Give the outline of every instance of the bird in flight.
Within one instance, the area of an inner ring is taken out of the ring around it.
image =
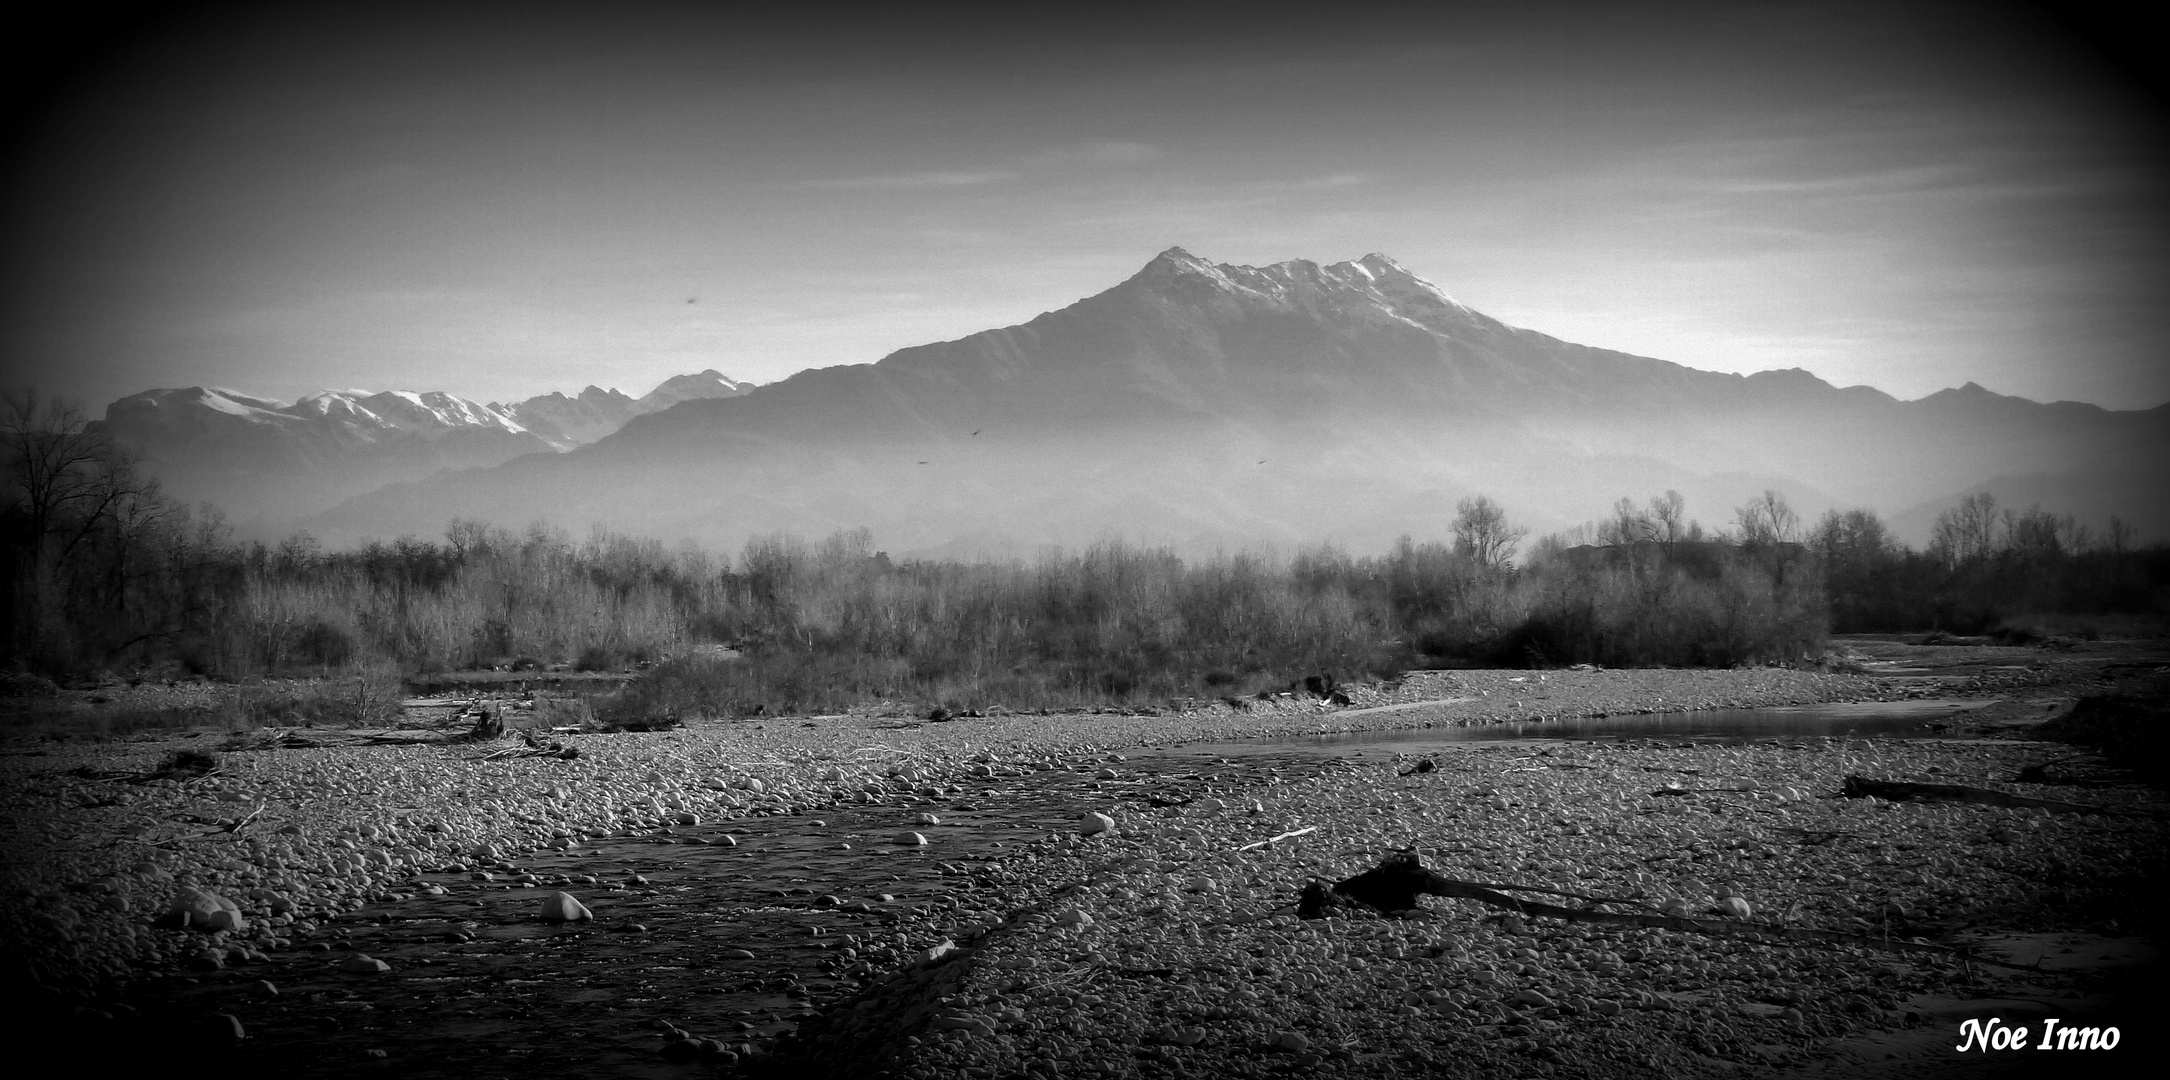
[[[975,430],[970,434],[975,437],[981,433],[980,430]]]
[[[697,297],[690,297],[686,299],[685,303],[690,305],[697,302]]]
[[[923,465],[928,464],[928,461],[922,460],[917,463]]]

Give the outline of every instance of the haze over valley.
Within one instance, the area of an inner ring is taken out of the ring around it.
[[[896,552],[952,555],[1015,554],[1117,536],[1191,553],[1326,543],[1377,551],[1400,535],[1445,536],[1459,499],[1485,493],[1543,532],[1606,516],[1615,498],[1681,491],[1692,515],[1719,529],[1758,492],[1775,489],[1810,520],[1828,508],[1873,508],[1918,545],[1936,512],[1976,490],[2099,526],[2114,514],[2152,536],[2170,528],[2161,493],[2170,489],[2170,408],[2120,412],[2072,402],[2041,404],[1967,385],[1906,402],[1869,386],[1839,388],[1798,369],[1735,376],[1558,340],[1475,312],[1385,254],[1325,265],[1298,259],[1258,268],[1217,263],[1173,247],[1112,288],[1019,325],[901,350],[875,363],[810,370],[758,389],[710,372],[674,378],[640,400],[596,388],[486,406],[441,393],[322,393],[288,406],[215,390],[152,391],[115,402],[104,421],[117,438],[142,450],[176,497],[211,500],[266,535],[301,526],[331,544],[440,533],[457,517],[517,528],[538,520],[583,533],[593,525],[732,552],[752,536],[865,528]]]

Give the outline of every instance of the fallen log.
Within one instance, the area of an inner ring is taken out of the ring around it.
[[[1297,916],[1308,920],[1324,916],[1330,908],[1360,905],[1389,913],[1415,910],[1420,894],[1472,900],[1524,916],[1557,918],[1570,922],[1664,929],[1709,935],[1771,939],[1787,942],[1841,945],[1928,954],[2020,970],[2031,969],[1949,946],[1839,931],[1771,925],[1738,919],[1666,915],[1646,912],[1616,912],[1600,910],[1600,905],[1636,902],[1590,897],[1583,907],[1569,907],[1508,896],[1504,890],[1558,893],[1554,890],[1511,885],[1492,885],[1449,878],[1423,867],[1414,851],[1402,851],[1390,856],[1375,867],[1329,886],[1314,878],[1299,894]]]
[[[2114,787],[2133,782],[2128,778],[2122,781],[2097,777],[2079,777],[2050,774],[2049,769],[2074,761],[2082,760],[2093,755],[2077,755],[2045,762],[2030,764],[2020,769],[2012,778],[2013,782],[2093,788]],[[2115,771],[2129,773],[2131,770],[2115,769]],[[2098,768],[2115,768],[2105,765],[2097,765]]]
[[[1847,798],[1873,797],[1896,801],[1923,801],[1969,803],[2015,808],[2042,808],[2053,812],[2133,816],[2132,812],[2113,808],[2055,800],[2042,799],[1959,785],[1935,784],[1877,780],[1849,774],[1843,780],[1842,793]]]

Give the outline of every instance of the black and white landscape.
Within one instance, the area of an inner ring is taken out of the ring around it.
[[[52,7],[0,52],[0,1002],[17,1056],[97,1075],[595,1078],[1844,1078],[2162,1074],[2163,894],[2170,883],[2170,130],[2150,24],[2103,7],[2008,0],[1069,5],[447,2],[324,6],[153,0]]]

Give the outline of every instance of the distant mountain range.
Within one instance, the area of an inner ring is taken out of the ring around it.
[[[867,527],[896,554],[1022,553],[1118,535],[1193,552],[1335,541],[1357,551],[1379,550],[1399,535],[1447,536],[1457,498],[1485,492],[1540,533],[1604,515],[1615,499],[1681,490],[1692,516],[1718,528],[1754,493],[1776,488],[1809,520],[1830,507],[1873,507],[1919,543],[1935,510],[1976,489],[2100,523],[2115,512],[2157,538],[2169,531],[2170,407],[2117,412],[2077,403],[2040,404],[1968,386],[1905,402],[1868,387],[1837,388],[1800,369],[1734,376],[1562,341],[1476,313],[1382,254],[1324,266],[1301,259],[1258,268],[1213,263],[1173,248],[1115,287],[1019,325],[899,351],[876,363],[812,370],[744,393],[707,395],[632,417],[611,433],[604,399],[550,397],[514,407],[507,425],[471,424],[479,449],[444,472],[386,485],[305,519],[327,542],[439,532],[456,516],[517,526],[536,519],[734,548],[751,536]],[[524,435],[565,451],[530,454],[506,442]]]
[[[609,435],[632,418],[698,398],[742,395],[753,388],[711,370],[673,377],[639,399],[591,385],[574,398],[553,392],[514,404],[480,403],[443,392],[327,390],[289,404],[229,390],[197,387],[145,391],[112,403],[101,424],[117,441],[141,453],[172,495],[187,502],[210,501],[238,519],[275,529],[391,482],[421,478],[443,469],[494,465],[524,454],[564,451]]]

